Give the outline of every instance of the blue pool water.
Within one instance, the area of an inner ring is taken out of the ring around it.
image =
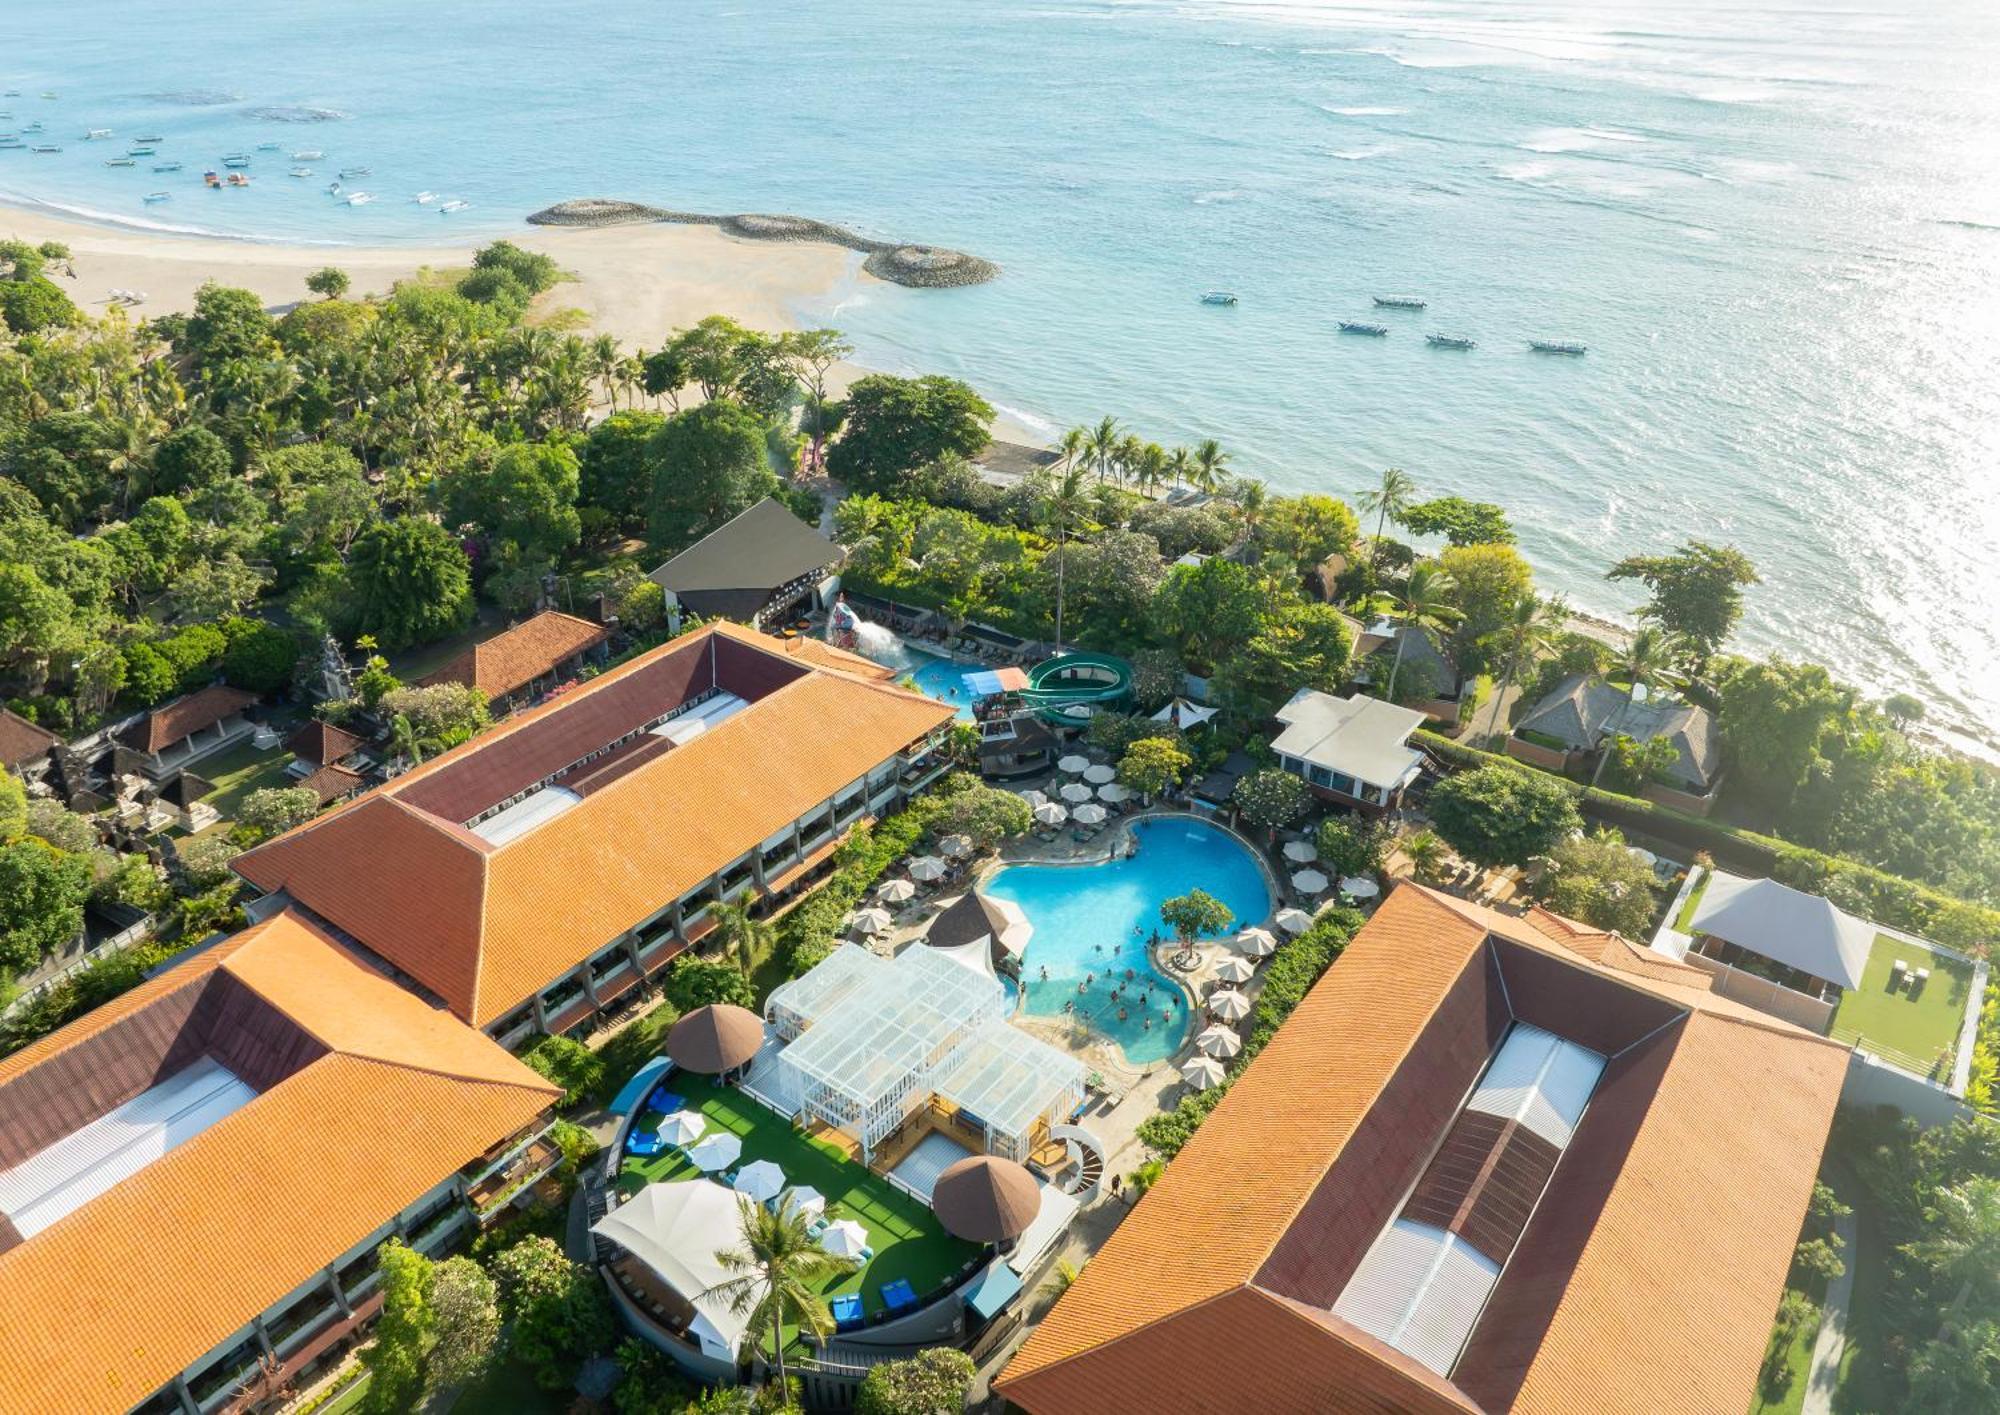
[[[904,680],[921,692],[941,702],[953,704],[960,721],[972,721],[972,707],[978,696],[966,687],[965,675],[979,670],[978,666],[963,664],[941,656],[914,649],[898,641],[890,648],[868,648],[864,650],[870,659],[900,671]]]
[[[1075,1003],[1094,1029],[1116,1043],[1133,1064],[1144,1066],[1168,1057],[1184,1039],[1189,1013],[1180,988],[1160,975],[1150,962],[1147,940],[1161,926],[1158,907],[1169,898],[1199,887],[1218,898],[1234,913],[1238,929],[1262,923],[1272,904],[1258,864],[1244,847],[1219,829],[1187,819],[1142,820],[1132,828],[1139,845],[1138,855],[1092,866],[1012,866],[997,872],[984,886],[989,894],[1018,904],[1034,928],[1023,962],[1023,1011],[1034,1016],[1060,1016],[1066,1002]],[[1123,983],[1123,997],[1111,995]]]

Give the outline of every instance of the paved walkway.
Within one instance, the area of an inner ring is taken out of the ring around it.
[[[1834,1229],[1842,1243],[1841,1252],[1846,1265],[1841,1275],[1828,1283],[1822,1321],[1808,1366],[1807,1385],[1800,1415],[1830,1415],[1845,1345],[1845,1330],[1857,1256],[1857,1230],[1853,1215],[1849,1213],[1836,1220]]]

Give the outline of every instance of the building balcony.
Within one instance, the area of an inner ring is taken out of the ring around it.
[[[546,1132],[536,1136],[490,1169],[468,1187],[467,1200],[477,1220],[483,1225],[495,1218],[524,1192],[550,1174],[561,1164],[563,1156],[560,1148]]]

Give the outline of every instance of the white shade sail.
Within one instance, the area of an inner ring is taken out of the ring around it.
[[[1215,1015],[1229,1021],[1239,1021],[1248,1016],[1251,1006],[1248,998],[1241,992],[1233,989],[1222,989],[1210,995],[1205,1004],[1208,1010]]]
[[[1218,1084],[1225,1078],[1225,1067],[1213,1057],[1204,1054],[1195,1056],[1181,1066],[1180,1073],[1183,1079],[1196,1090],[1206,1090]]]
[[[720,1171],[733,1164],[740,1158],[742,1146],[739,1138],[732,1133],[721,1132],[704,1137],[688,1151],[689,1160],[704,1172]]]
[[[741,1224],[740,1200],[728,1190],[706,1180],[652,1183],[600,1220],[592,1229],[632,1254],[693,1306],[696,1314],[689,1327],[705,1354],[734,1361],[747,1327],[748,1314],[733,1312],[727,1299],[707,1294],[733,1277],[715,1258],[716,1251],[736,1246]]]

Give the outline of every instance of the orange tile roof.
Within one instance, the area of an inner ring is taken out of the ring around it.
[[[821,639],[800,636],[790,639],[771,639],[772,643],[788,655],[815,666],[833,669],[878,682],[890,682],[899,676],[897,670],[869,659],[864,656],[827,643]]]
[[[0,1410],[85,1415],[125,1409],[149,1394],[282,1298],[298,1289],[446,1178],[546,1113],[558,1091],[487,1039],[376,974],[299,916],[286,911],[112,1003],[128,1016],[171,992],[225,970],[331,1049],[221,1121],[0,1257],[0,1370]],[[30,1066],[110,1024],[94,1013],[9,1062]]]
[[[299,780],[298,786],[313,790],[322,804],[340,799],[358,790],[365,785],[366,778],[362,774],[340,765],[323,765]]]
[[[267,891],[285,891],[430,988],[476,1027],[486,1025],[848,784],[952,719],[949,706],[823,662],[695,738],[633,767],[547,822],[498,847],[399,798],[414,785],[610,685],[688,640],[677,640],[495,730],[238,858],[238,872]],[[720,622],[698,630],[786,657],[778,640]]]
[[[573,657],[603,642],[608,634],[603,627],[558,611],[546,610],[466,650],[442,668],[420,680],[425,686],[450,681],[477,688],[495,701],[523,688]]]
[[[1490,934],[1688,1009],[1683,1035],[1572,1273],[1512,1410],[1734,1409],[1744,1402],[1782,1284],[1846,1065],[1846,1049],[1685,984],[1594,961],[1577,944],[1588,930],[1514,918],[1408,884],[1398,887],[1253,1063],[1000,1375],[998,1391],[1035,1415],[1140,1407],[1164,1414],[1228,1409],[1229,1383],[1245,1376],[1240,1333],[1220,1315],[1242,1290],[1287,1300],[1256,1285],[1261,1270]],[[1458,1389],[1373,1396],[1341,1365],[1341,1390],[1269,1388],[1254,1407],[1262,1411],[1479,1409]],[[1366,1355],[1365,1367],[1402,1369],[1403,1358],[1327,1313],[1311,1313],[1324,1332],[1296,1334],[1249,1364],[1310,1372],[1334,1346]],[[1701,1341],[1680,1340],[1694,1307]],[[1659,1314],[1674,1313],[1670,1343]]]
[[[156,708],[118,735],[118,740],[127,746],[145,753],[156,753],[259,702],[257,695],[219,684],[200,689]]]
[[[287,739],[285,749],[302,759],[321,766],[337,763],[356,752],[363,744],[360,737],[330,723],[315,719],[304,724]]]
[[[0,709],[0,767],[17,766],[43,755],[52,747],[60,744],[62,738],[8,709]]]

